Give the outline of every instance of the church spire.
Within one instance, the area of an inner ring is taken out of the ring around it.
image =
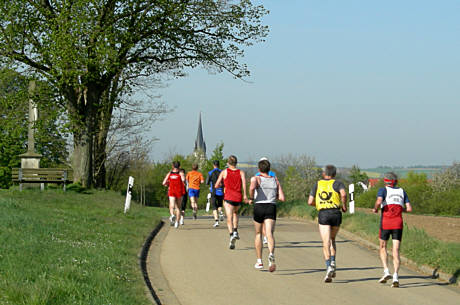
[[[205,156],[206,156],[206,146],[203,135],[202,125],[201,116],[201,111],[199,115],[198,129],[197,133],[197,137],[195,141],[195,150],[194,148],[195,153],[200,152]]]

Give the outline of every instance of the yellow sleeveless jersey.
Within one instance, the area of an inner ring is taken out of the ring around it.
[[[334,178],[330,180],[319,180],[315,199],[316,205],[317,210],[335,208],[339,208],[341,204],[340,198],[340,194],[333,189],[333,185],[335,181]]]

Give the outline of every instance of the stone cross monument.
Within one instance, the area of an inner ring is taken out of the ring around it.
[[[38,110],[36,105],[33,100],[33,98],[36,86],[35,81],[30,81],[28,90],[29,96],[29,114],[28,137],[28,149],[26,153],[20,155],[21,161],[21,168],[39,168],[40,166],[39,162],[42,156],[35,152],[34,126],[38,118]]]

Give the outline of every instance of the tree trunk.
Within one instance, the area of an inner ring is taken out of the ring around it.
[[[98,130],[98,131],[95,137],[94,150],[94,170],[95,168],[94,177],[94,181],[95,187],[100,188],[106,188],[107,184],[106,183],[106,168],[105,163],[107,159],[107,154],[106,150],[107,142],[107,134],[108,130]]]
[[[97,188],[107,188],[107,173],[106,169],[107,153],[107,139],[112,119],[114,104],[118,96],[118,88],[119,74],[112,81],[110,86],[102,93],[100,107],[97,113],[97,132],[95,136],[94,159],[95,164],[94,165],[95,172],[94,173],[94,183]]]
[[[72,161],[72,165],[74,172],[74,182],[79,182],[84,188],[91,188],[93,184],[94,162],[93,163],[94,145],[94,136],[96,132],[98,116],[96,106],[100,101],[102,89],[94,84],[93,84],[83,91],[74,88],[73,92],[67,95],[69,102],[69,111],[71,118],[74,141],[74,148]]]
[[[88,126],[84,126],[87,128],[77,129],[73,132],[74,138],[74,148],[72,161],[72,165],[74,172],[74,182],[82,183],[80,184],[86,188],[90,188],[92,183],[92,157],[93,143],[92,139],[91,130]]]

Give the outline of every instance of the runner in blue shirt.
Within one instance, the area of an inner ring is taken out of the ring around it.
[[[221,172],[221,169],[219,169],[219,161],[214,159],[213,163],[214,169],[209,172],[207,177],[206,184],[210,185],[211,201],[213,208],[213,213],[215,222],[213,227],[219,227],[219,220],[223,222],[223,214],[222,210],[223,202],[223,195],[224,197],[223,187],[217,188],[213,188]]]

